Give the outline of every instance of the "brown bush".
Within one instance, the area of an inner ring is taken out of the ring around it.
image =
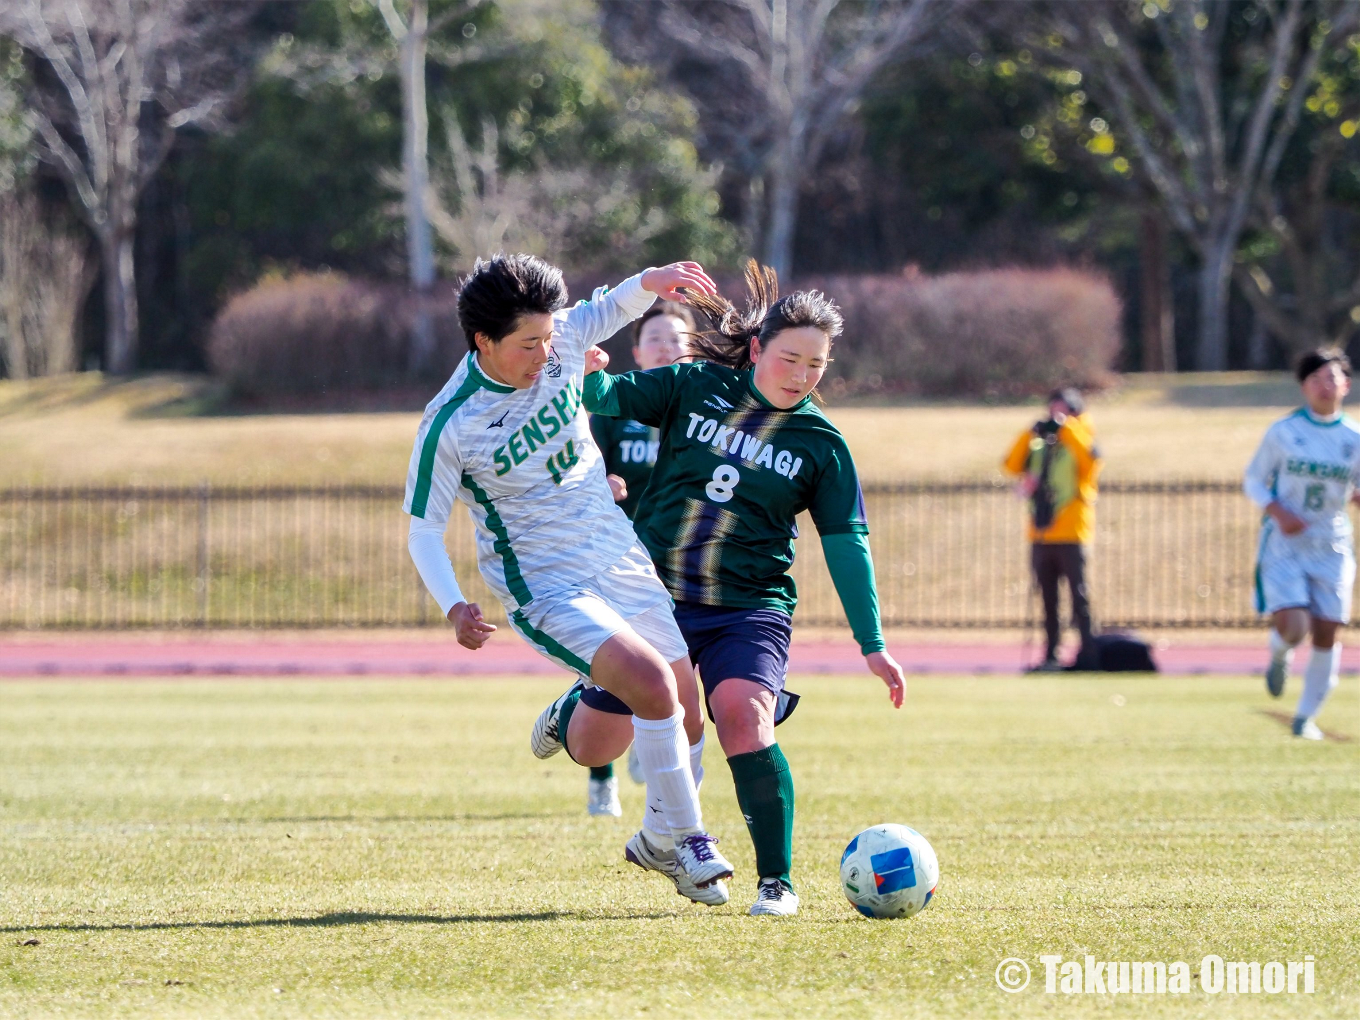
[[[351,279],[337,274],[306,274],[280,279],[268,279],[231,299],[215,319],[208,340],[208,362],[213,373],[228,383],[237,394],[250,397],[385,389],[412,381],[408,369],[411,328],[416,310],[415,301],[406,286]],[[432,379],[445,377],[467,349],[456,319],[455,293],[450,283],[438,289],[428,303],[436,338],[436,356],[428,374]]]
[[[831,378],[822,388],[831,397],[880,393],[930,396],[1017,397],[1040,393],[1066,383],[1095,389],[1108,384],[1121,344],[1121,303],[1106,278],[1095,274],[1069,269],[1031,270],[1016,268],[926,276],[918,274],[800,278],[798,286],[821,288],[841,304],[846,320],[844,335],[836,342]]]

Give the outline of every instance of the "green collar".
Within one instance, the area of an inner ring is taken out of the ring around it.
[[[493,392],[505,394],[514,392],[516,388],[492,381],[479,367],[475,352],[470,352],[467,359],[469,375],[478,381],[481,386]]]
[[[1298,410],[1296,414],[1301,416],[1316,426],[1325,428],[1340,425],[1345,419],[1344,411],[1339,414],[1334,420],[1329,421],[1325,421],[1319,418],[1305,405]]]
[[[798,403],[788,408],[780,408],[775,406],[760,393],[754,382],[753,368],[747,368],[745,372],[745,379],[749,392],[764,406],[773,410],[788,413],[792,413],[799,410],[808,404],[812,399],[811,392]]]

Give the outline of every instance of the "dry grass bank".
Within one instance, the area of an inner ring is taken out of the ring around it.
[[[158,375],[117,382],[92,373],[30,382],[0,382],[0,487],[31,484],[187,484],[205,480],[218,484],[402,484],[419,415],[415,412],[296,414],[204,414],[215,402],[213,387],[197,377]],[[1212,376],[1132,377],[1118,390],[1094,400],[1092,414],[1111,478],[1226,478],[1239,474],[1267,425],[1294,404],[1298,390],[1285,374],[1232,373]],[[1015,435],[1042,414],[1039,405],[986,406],[915,402],[904,406],[831,406],[828,412],[845,433],[866,481],[888,481],[926,476],[974,476],[991,472]]]

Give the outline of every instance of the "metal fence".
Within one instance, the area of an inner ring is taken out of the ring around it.
[[[0,628],[107,628],[404,626],[441,622],[407,555],[399,488],[203,488],[49,488],[0,491]],[[1251,602],[1254,552],[1259,516],[1234,482],[1109,483],[1102,487],[1090,564],[1092,604],[1100,624],[1157,627],[1241,627],[1257,623]],[[867,486],[865,493],[885,625],[913,627],[1021,627],[1032,618],[1024,504],[1000,480]],[[794,574],[800,591],[799,623],[843,626],[845,622],[810,522],[802,521]],[[471,523],[461,511],[456,513],[446,541],[465,591],[496,619],[504,616],[477,576]]]

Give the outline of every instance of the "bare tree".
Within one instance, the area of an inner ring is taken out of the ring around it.
[[[1128,158],[1157,196],[1170,223],[1199,256],[1197,368],[1216,369],[1226,366],[1229,294],[1239,245],[1258,197],[1269,192],[1283,154],[1297,127],[1299,107],[1325,47],[1355,28],[1360,6],[1350,0],[1270,0],[1238,5],[1200,0],[1164,0],[1140,5],[1119,0],[1085,0],[1081,3],[1052,2],[1037,5],[1041,18],[1027,20],[1029,41],[1035,52],[1081,73],[1083,86],[1100,102],[1127,143]]]
[[[113,373],[127,373],[135,367],[138,343],[138,316],[133,247],[138,197],[170,151],[177,129],[193,124],[211,126],[218,123],[247,63],[245,24],[253,13],[253,3],[194,3],[189,0],[10,0],[0,7],[0,29],[37,58],[31,102],[41,157],[63,175],[79,212],[97,239],[102,263],[106,314],[105,367]]]
[[[408,354],[410,370],[418,374],[431,364],[436,341],[427,302],[435,278],[435,260],[430,222],[429,117],[426,88],[428,59],[450,68],[488,58],[489,53],[482,45],[442,45],[437,36],[450,22],[467,17],[488,0],[469,0],[442,5],[432,19],[429,0],[365,0],[380,13],[389,38],[397,44],[396,62],[401,84],[403,136],[400,187],[403,200],[408,276],[417,304]],[[344,38],[338,46],[293,47],[276,62],[273,71],[307,88],[316,83],[349,83],[362,76],[378,76],[391,68],[392,54],[385,46],[375,45],[373,38]],[[472,36],[465,32],[464,42]]]
[[[852,112],[875,75],[886,63],[921,45],[945,16],[957,16],[968,0],[900,0],[891,3],[832,0],[720,0],[699,4],[677,0],[643,4],[611,4],[606,13],[625,27],[632,50],[691,85],[707,76],[707,96],[701,84],[695,97],[703,107],[727,107],[704,119],[705,131],[725,133],[723,148],[734,157],[749,179],[746,220],[749,243],[763,250],[764,260],[785,276],[791,271],[800,191],[805,178],[814,171],[832,131]]]
[[[390,33],[400,46],[399,58],[403,112],[403,188],[409,275],[417,301],[410,355],[412,371],[419,373],[428,365],[434,353],[434,333],[426,301],[434,280],[434,257],[429,218],[426,206],[429,187],[428,147],[429,121],[426,97],[426,60],[430,35],[454,19],[465,16],[479,6],[480,2],[457,4],[443,11],[431,23],[428,0],[408,0],[406,19],[397,9],[395,0],[375,0]]]

